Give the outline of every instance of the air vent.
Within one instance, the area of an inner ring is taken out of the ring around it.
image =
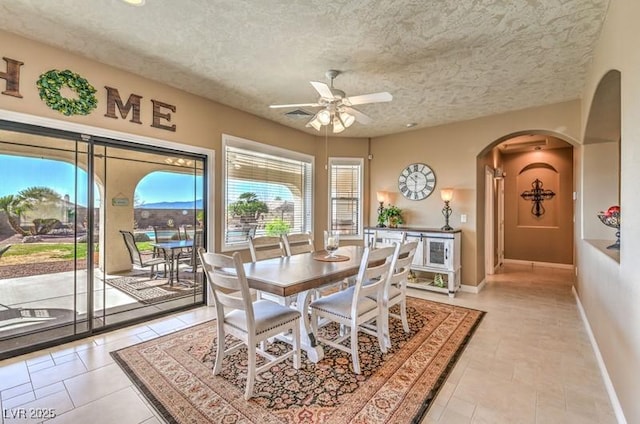
[[[311,113],[301,109],[297,109],[283,114],[289,117],[299,119],[303,118],[307,118],[313,116],[313,113]]]

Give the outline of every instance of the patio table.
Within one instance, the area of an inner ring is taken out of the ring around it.
[[[166,261],[169,271],[169,275],[168,279],[170,286],[173,286],[173,281],[174,269],[176,272],[176,282],[179,283],[178,268],[178,264],[179,254],[186,249],[193,249],[193,240],[181,240],[179,241],[174,241],[151,243],[153,247],[164,251]]]

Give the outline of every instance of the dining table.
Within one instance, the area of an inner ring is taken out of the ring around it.
[[[150,243],[153,247],[164,252],[165,259],[169,270],[168,281],[170,286],[173,286],[174,270],[176,274],[176,283],[180,284],[178,272],[178,261],[181,253],[189,250],[193,248],[193,240],[171,240],[173,241],[158,242]]]
[[[301,312],[301,347],[307,354],[308,359],[315,363],[319,362],[324,356],[323,348],[318,344],[312,330],[309,314],[309,305],[320,288],[339,282],[358,273],[364,249],[358,246],[342,246],[334,253],[339,260],[330,259],[325,250],[257,261],[244,264],[244,268],[249,287],[277,297],[284,304],[288,304],[287,300],[295,296],[295,301],[290,305]]]

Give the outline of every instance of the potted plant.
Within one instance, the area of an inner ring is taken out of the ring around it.
[[[402,210],[396,206],[390,204],[390,205],[385,208],[383,212],[384,217],[387,221],[390,228],[395,228],[399,225],[404,223],[402,216]]]

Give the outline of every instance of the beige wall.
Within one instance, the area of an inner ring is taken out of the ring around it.
[[[221,140],[223,133],[300,152],[314,156],[316,165],[314,206],[315,204],[314,233],[320,235],[327,225],[327,175],[324,166],[326,156],[345,156],[367,158],[368,140],[343,138],[325,141],[324,137],[307,134],[138,76],[76,55],[0,31],[0,56],[22,61],[20,80],[20,91],[22,98],[0,95],[0,109],[115,131],[210,149],[216,152],[215,158],[214,193],[221,193],[221,173],[222,167]],[[69,69],[85,77],[97,89],[98,107],[90,115],[66,117],[58,112],[50,109],[40,100],[36,85],[39,75],[51,69]],[[141,117],[142,125],[129,122],[130,116],[126,119],[106,118],[106,93],[105,86],[116,87],[124,102],[132,92],[141,96]],[[152,113],[150,98],[177,106],[169,124],[176,124],[177,131],[173,132],[151,127]],[[217,195],[213,200],[215,219],[215,235],[221,234],[222,208]],[[220,250],[220,237],[216,236],[215,249]],[[368,161],[365,160],[365,178],[368,179]],[[0,64],[0,71],[6,71],[3,60]],[[0,86],[4,91],[4,80],[0,80]]]
[[[586,241],[578,238],[576,244],[579,270],[578,293],[627,422],[632,423],[640,422],[640,377],[640,263],[637,258],[640,251],[640,198],[637,194],[640,177],[640,160],[638,154],[640,142],[640,55],[637,48],[638,32],[637,18],[640,14],[640,2],[629,0],[611,0],[606,20],[599,39],[584,91],[582,108],[583,128],[587,127],[587,119],[596,88],[601,79],[613,68],[621,71],[622,93],[620,191],[620,204],[622,212],[620,259],[619,263]],[[594,219],[593,208],[583,204],[581,212],[577,214],[577,228],[587,227],[586,221]],[[582,172],[589,173],[587,165],[582,163]],[[614,198],[605,199],[607,206]],[[588,178],[586,174],[583,183],[587,184]]]
[[[394,194],[394,203],[405,211],[407,226],[439,228],[445,224],[441,211],[443,204],[438,191],[444,187],[453,187],[455,191],[451,206],[453,210],[451,225],[462,230],[462,284],[475,286],[484,280],[484,167],[479,165],[478,156],[482,157],[491,150],[492,146],[512,134],[531,131],[560,135],[566,140],[577,140],[580,132],[579,101],[574,101],[548,106],[528,109],[435,127],[416,130],[372,139],[371,150],[373,157],[371,164],[371,192],[383,189]],[[397,187],[397,177],[404,167],[413,162],[422,162],[431,166],[437,176],[437,184],[434,193],[423,201],[411,201],[403,198]],[[369,198],[369,224],[374,225],[378,205],[374,198]],[[467,224],[460,223],[460,214],[467,214]]]
[[[506,172],[505,183],[505,259],[565,264],[573,264],[573,170],[572,147],[546,150],[503,155],[504,172]],[[521,194],[532,189],[531,184],[536,178],[543,182],[543,189],[553,191],[556,195],[551,199],[542,202],[546,212],[538,218],[531,213],[532,201],[523,199]],[[525,168],[536,163],[550,165],[553,169],[543,167]]]

